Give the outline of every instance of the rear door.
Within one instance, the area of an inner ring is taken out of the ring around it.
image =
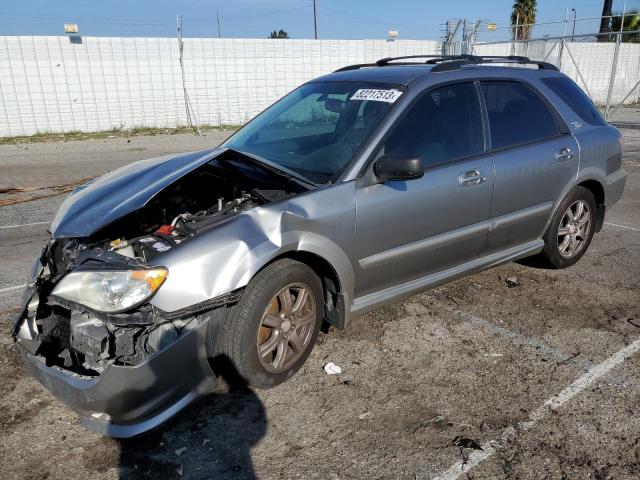
[[[495,184],[492,211],[492,226],[488,240],[488,251],[493,252],[532,241],[541,237],[554,206],[577,175],[579,160],[578,145],[557,113],[544,97],[530,85],[514,81],[483,81],[481,87],[489,122],[491,146],[495,168]]]
[[[388,181],[384,183],[359,187],[356,192],[356,245],[359,262],[356,272],[356,297],[362,296],[412,280],[468,261],[481,253],[489,227],[493,177],[493,165],[491,157],[486,152],[481,106],[476,85],[471,82],[444,86],[424,93],[396,124],[382,144],[376,156],[419,157],[426,169],[423,178],[406,181]]]

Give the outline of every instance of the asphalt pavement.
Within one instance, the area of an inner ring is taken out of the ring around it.
[[[624,165],[629,177],[623,200],[608,213],[603,231],[597,235],[583,260],[567,270],[551,271],[511,263],[452,283],[356,319],[346,330],[324,333],[305,366],[291,380],[277,388],[243,394],[218,392],[190,407],[175,420],[144,438],[121,442],[101,437],[82,429],[73,413],[31,378],[21,366],[12,343],[5,335],[0,343],[0,469],[4,478],[302,478],[335,479],[358,478],[559,478],[640,479],[640,275],[640,109],[628,107],[614,119],[622,128],[626,143]],[[1,184],[16,187],[55,186],[98,174],[133,160],[183,150],[195,150],[215,145],[227,134],[217,133],[206,138],[184,135],[110,139],[0,147],[0,168],[4,171]],[[63,197],[59,195],[0,207],[0,311],[5,333],[33,258],[47,239],[46,228]],[[331,361],[343,367],[340,375],[327,375],[321,367]]]

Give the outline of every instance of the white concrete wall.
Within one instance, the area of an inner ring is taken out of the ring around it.
[[[28,135],[41,132],[95,131],[135,127],[173,127],[187,124],[179,60],[178,40],[174,38],[82,37],[82,44],[72,44],[68,37],[45,36],[0,36],[0,136]],[[440,43],[434,41],[386,40],[285,40],[186,38],[184,42],[184,61],[187,90],[197,122],[202,125],[242,124],[273,102],[305,81],[350,64],[370,62],[389,56],[440,53]]]
[[[187,124],[179,60],[178,40],[174,38],[83,37],[81,44],[73,44],[66,36],[0,36],[0,136],[28,135],[41,132],[96,131],[116,128],[151,127],[173,127]],[[389,56],[440,53],[441,43],[434,41],[386,40],[285,40],[184,38],[184,59],[187,90],[197,123],[203,125],[242,124],[273,102],[305,81],[350,64],[370,62]],[[560,67],[599,103],[605,103],[615,46],[611,43],[576,43],[565,44]],[[640,44],[621,44],[612,101],[619,102],[640,79]],[[518,44],[515,53],[558,64],[557,41]],[[474,45],[474,54],[511,55],[511,43]],[[639,88],[626,102],[640,101]]]

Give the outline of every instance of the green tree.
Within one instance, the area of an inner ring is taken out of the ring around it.
[[[288,39],[289,37],[288,33],[281,29],[279,31],[275,31],[271,32],[268,38],[273,39]]]
[[[513,5],[511,17],[513,40],[525,40],[530,38],[532,27],[536,19],[536,0],[515,0]]]
[[[640,13],[636,10],[632,10],[624,14],[624,23],[622,31],[635,31],[640,30]],[[620,32],[620,29],[622,21],[622,13],[617,11],[610,20],[610,31],[613,33]],[[622,35],[621,42],[640,43],[640,34],[631,34],[627,35]],[[611,34],[610,41],[616,41],[616,36]]]

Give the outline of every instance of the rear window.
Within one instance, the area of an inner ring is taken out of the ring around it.
[[[602,126],[607,123],[588,96],[570,79],[566,77],[558,77],[556,78],[550,78],[542,79],[542,82],[566,102],[573,111],[584,121],[592,125]]]
[[[493,82],[482,82],[481,86],[487,109],[490,126],[492,149],[496,150],[541,141],[559,135],[558,127],[554,117],[545,103],[536,92],[526,85],[521,83],[505,81],[497,81]]]

